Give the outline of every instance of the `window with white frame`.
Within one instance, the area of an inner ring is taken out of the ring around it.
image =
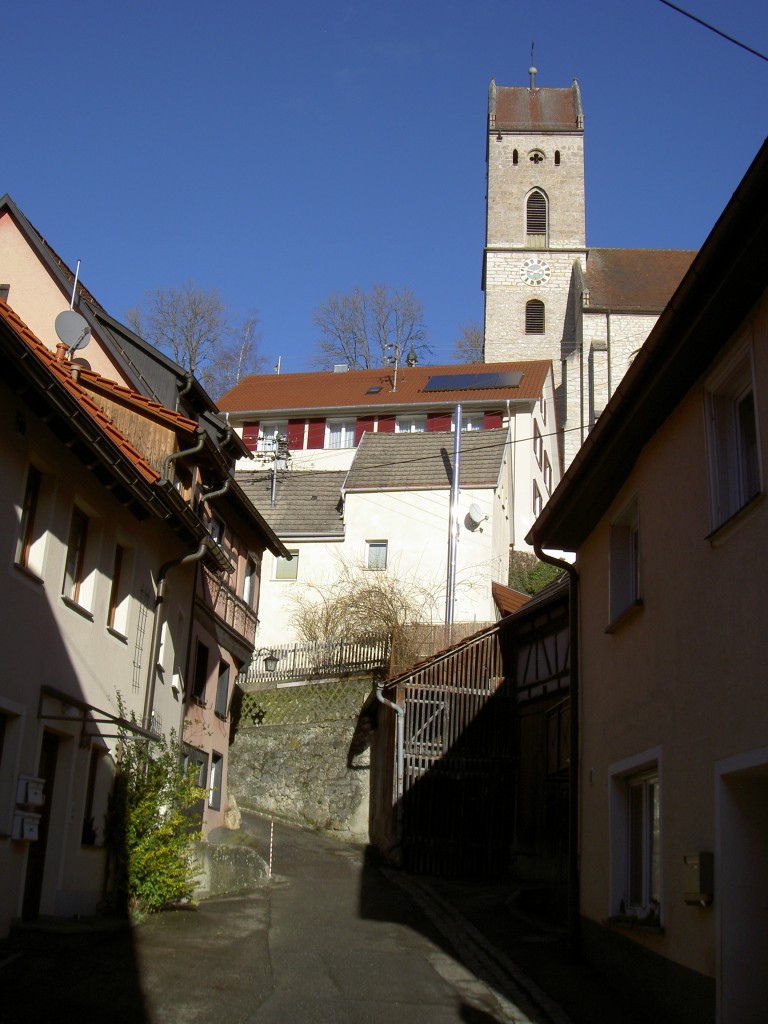
[[[538,424],[534,419],[533,428],[533,448],[535,457],[538,464],[541,468],[543,457],[543,438]]]
[[[341,420],[328,420],[326,427],[326,448],[333,449],[338,449],[351,448],[355,446],[355,434],[356,420],[353,418]]]
[[[705,393],[706,399],[712,524],[715,529],[736,513],[761,491],[761,478],[754,391],[750,351],[743,351],[711,379]]]
[[[223,776],[223,755],[213,751],[211,757],[210,780],[208,798],[208,806],[214,810],[219,810],[221,806],[221,792]]]
[[[661,790],[660,751],[655,749],[610,767],[610,849],[611,857],[610,884],[611,913],[638,919],[642,923],[657,927],[661,922]]]
[[[28,469],[27,479],[21,512],[15,557],[16,565],[29,569],[39,575],[40,568],[33,556],[33,545],[37,535],[37,513],[42,483],[42,475],[37,467],[30,465]]]
[[[381,540],[366,542],[366,568],[370,570],[385,570],[387,566],[388,542]]]
[[[610,562],[609,595],[609,607],[610,621],[614,622],[626,611],[640,602],[639,543],[639,520],[637,499],[633,499],[611,523],[609,533],[609,558]]]
[[[258,452],[273,452],[277,450],[280,438],[287,436],[288,423],[287,420],[275,420],[273,421],[264,421],[261,426],[257,448]]]
[[[545,487],[548,494],[551,494],[552,488],[552,469],[550,460],[547,452],[544,452],[543,474]]]
[[[400,433],[411,432],[426,432],[427,419],[426,414],[423,415],[412,414],[408,415],[401,415],[396,418],[396,432]]]
[[[277,580],[289,581],[296,580],[298,575],[299,554],[299,550],[289,550],[291,558],[277,557],[275,560],[275,566],[274,579]]]
[[[115,547],[112,576],[108,609],[107,626],[113,632],[125,638],[127,631],[129,596],[129,550],[118,542]]]
[[[78,506],[74,506],[71,519],[67,547],[64,578],[62,584],[62,596],[80,607],[87,608],[87,595],[85,585],[86,575],[85,558],[89,527],[89,518]]]
[[[533,514],[536,519],[541,513],[543,505],[542,498],[538,485],[534,481],[533,486]]]

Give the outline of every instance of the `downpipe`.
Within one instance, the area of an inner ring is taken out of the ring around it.
[[[578,625],[579,621],[578,604],[578,572],[571,563],[548,554],[542,550],[540,542],[534,539],[533,546],[535,553],[541,561],[566,571],[569,577],[569,636],[570,658],[570,757],[568,823],[567,929],[568,941],[572,953],[578,954],[580,943],[579,817],[580,769],[579,747],[580,741],[580,706]]]
[[[403,707],[385,697],[383,693],[383,683],[376,683],[376,699],[396,712],[396,802],[397,811],[396,816],[396,834],[390,848],[400,847],[402,843],[403,803],[404,783],[404,719],[405,711]]]

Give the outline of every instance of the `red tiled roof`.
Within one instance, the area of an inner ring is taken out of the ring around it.
[[[588,308],[608,308],[614,310],[640,310],[661,313],[687,271],[696,254],[695,250],[613,249],[589,248],[587,255],[585,280],[589,293]]]
[[[198,425],[197,421],[184,416],[137,392],[100,375],[89,369],[81,369],[79,379],[82,386],[86,389],[112,398],[120,403],[132,406],[142,413],[173,427],[190,433],[196,431]]]
[[[576,105],[576,96],[573,88],[540,88],[532,91],[526,87],[496,87],[496,108],[495,129],[544,130],[576,130],[582,127],[579,121],[579,111]]]
[[[489,407],[506,400],[536,400],[541,396],[551,364],[546,360],[536,361],[408,367],[398,370],[397,391],[393,391],[394,371],[388,368],[378,368],[337,373],[325,372],[249,376],[218,401],[218,408],[224,412],[306,411],[328,409],[380,409],[432,405],[446,408],[461,402],[487,402]],[[519,386],[476,389],[469,388],[447,392],[425,392],[424,388],[431,376],[462,375],[519,372],[523,374]],[[369,388],[382,387],[377,394],[369,393]]]
[[[110,439],[133,464],[138,471],[148,482],[153,483],[159,479],[159,474],[136,448],[114,425],[78,382],[73,378],[71,364],[58,361],[55,356],[32,332],[21,319],[4,301],[0,298],[0,316],[27,346],[32,356],[44,364],[51,373],[78,403],[83,412],[91,419],[99,430]]]
[[[504,615],[512,614],[517,611],[526,604],[530,600],[529,596],[496,582],[492,582],[491,586],[493,599],[500,612]]]

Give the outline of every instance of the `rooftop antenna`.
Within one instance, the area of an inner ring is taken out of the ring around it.
[[[67,355],[71,358],[74,352],[80,349],[84,349],[90,341],[90,328],[84,317],[74,309],[75,298],[80,266],[80,260],[78,260],[73,285],[69,309],[58,314],[55,321],[55,330],[61,342],[67,346]]]
[[[529,67],[530,83],[529,89],[533,92],[536,88],[535,77],[537,73],[537,69],[534,65],[534,51],[535,41],[532,41],[531,48],[531,66]]]

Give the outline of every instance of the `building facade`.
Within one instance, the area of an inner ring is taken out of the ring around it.
[[[768,558],[765,488],[768,439],[768,279],[761,256],[768,238],[765,193],[768,182],[768,148],[764,145],[611,401],[608,414],[588,438],[529,537],[538,549],[553,547],[576,551],[579,621],[579,844],[581,925],[585,952],[638,1000],[653,1002],[653,1019],[731,1024],[763,1019],[768,992],[764,965],[768,956],[763,875],[768,858],[768,700],[764,683],[765,637],[757,622],[765,601]]]

